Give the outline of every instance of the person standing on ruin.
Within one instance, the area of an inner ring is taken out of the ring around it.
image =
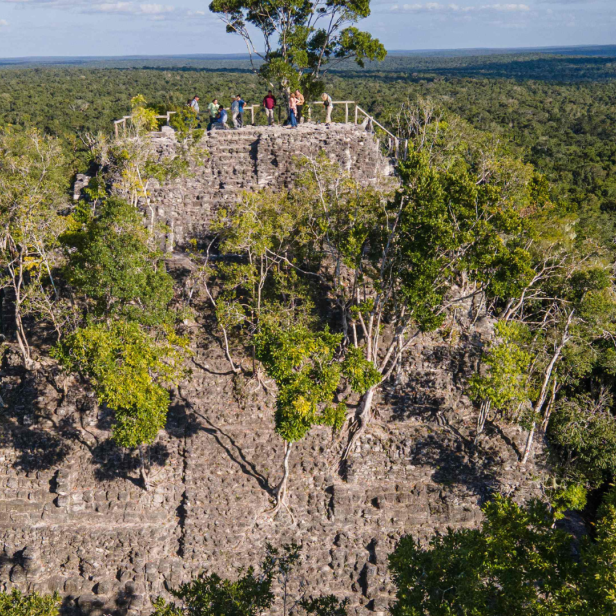
[[[207,130],[211,130],[212,126],[216,120],[219,108],[218,101],[217,99],[213,99],[213,100],[208,106],[208,110],[210,118]]]
[[[295,93],[291,93],[289,100],[289,121],[291,128],[297,128],[297,98],[295,97]]]
[[[331,97],[328,93],[323,93],[321,97],[326,111],[326,121],[325,119],[326,124],[330,124],[332,120],[331,121],[331,116],[333,108],[333,102]]]
[[[274,122],[274,110],[276,106],[276,99],[273,94],[271,90],[269,90],[267,95],[264,98],[262,103],[266,113],[268,121],[268,125],[272,125]]]
[[[189,104],[190,109],[195,113],[195,118],[197,125],[198,125],[200,121],[199,96],[195,95],[191,100]],[[191,125],[192,127],[192,120],[189,121]]]
[[[302,113],[303,115],[303,108],[305,103],[305,99],[299,90],[295,90],[295,97],[297,102],[296,105],[297,109],[296,116],[297,122],[298,124],[302,122],[303,118]]]
[[[240,126],[239,100],[240,96],[236,96],[236,97],[232,99],[231,105],[230,107],[231,117],[233,124],[234,128],[238,129],[241,125]]]
[[[239,127],[242,128],[244,125],[244,107],[246,103],[239,94],[238,96],[237,94],[237,99],[239,107],[238,118],[239,123]]]

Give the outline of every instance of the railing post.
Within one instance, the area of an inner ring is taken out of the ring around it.
[[[345,103],[345,123],[348,123],[349,117],[349,110],[348,103]]]
[[[255,123],[254,105],[252,105],[251,108],[251,124],[254,125]]]
[[[115,135],[116,140],[119,139],[119,135],[118,122],[114,123]]]
[[[357,126],[358,122],[358,107],[356,104],[355,109],[355,123]]]

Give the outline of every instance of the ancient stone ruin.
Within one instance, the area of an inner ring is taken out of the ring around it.
[[[478,525],[481,503],[494,489],[525,498],[539,490],[535,466],[520,471],[513,448],[522,446],[523,433],[488,424],[479,455],[472,446],[475,411],[464,393],[466,378],[474,370],[482,345],[492,336],[492,324],[485,318],[472,323],[461,309],[459,335],[444,338],[424,336],[412,350],[405,367],[377,402],[377,420],[358,444],[343,472],[338,467],[343,442],[327,429],[316,429],[297,446],[292,462],[290,505],[293,517],[283,511],[274,519],[269,513],[273,488],[279,479],[283,444],[273,431],[272,398],[235,380],[218,342],[201,322],[188,323],[195,350],[191,376],[174,393],[167,427],[156,444],[151,491],[141,489],[135,454],[119,450],[108,440],[110,419],[89,391],[72,379],[66,383],[51,365],[27,374],[10,353],[0,373],[3,407],[0,411],[0,587],[61,593],[66,614],[112,614],[148,615],[151,600],[203,570],[230,576],[237,567],[260,564],[266,541],[278,545],[293,540],[303,545],[303,561],[291,591],[349,597],[352,614],[384,613],[391,598],[386,559],[402,533],[424,539],[448,526],[471,527]],[[294,154],[316,155],[322,148],[365,183],[390,170],[373,135],[358,127],[334,126],[292,130],[255,128],[214,133],[205,140],[211,157],[189,179],[154,188],[156,215],[172,229],[178,246],[205,233],[214,211],[246,189],[287,185],[294,179]],[[189,265],[177,254],[168,264],[179,280]],[[174,148],[173,139],[164,134],[154,137],[158,148]]]
[[[209,132],[201,142],[207,154],[204,163],[194,166],[189,177],[176,180],[161,187],[154,183],[152,190],[152,200],[155,204],[156,222],[165,224],[170,230],[174,245],[184,246],[188,240],[205,236],[212,218],[220,208],[239,201],[242,191],[266,188],[289,188],[299,174],[297,161],[303,157],[315,157],[323,151],[344,170],[366,184],[375,183],[384,176],[391,175],[393,171],[392,162],[382,155],[376,137],[362,127],[351,124],[333,124],[328,127],[324,125],[303,125],[294,130],[281,127],[248,127],[239,131],[231,130],[217,130]],[[173,155],[178,147],[172,131],[164,131],[153,138],[153,145],[162,156]]]

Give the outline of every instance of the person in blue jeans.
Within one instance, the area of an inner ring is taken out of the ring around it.
[[[297,105],[298,99],[296,98],[294,93],[291,93],[289,100],[289,118],[290,124],[292,128],[297,128]]]
[[[237,115],[238,128],[242,128],[244,125],[244,107],[246,103],[239,94],[238,96],[237,94],[236,98],[238,105],[238,117]]]

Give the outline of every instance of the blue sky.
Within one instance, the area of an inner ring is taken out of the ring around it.
[[[208,10],[209,0],[0,0],[0,57],[60,55],[69,56],[99,55],[233,53],[246,51],[240,39],[225,33],[223,25]],[[372,0],[372,15],[360,25],[380,39],[388,49],[431,49],[616,44],[616,0],[524,0],[515,2],[484,0],[431,1],[417,0]]]

